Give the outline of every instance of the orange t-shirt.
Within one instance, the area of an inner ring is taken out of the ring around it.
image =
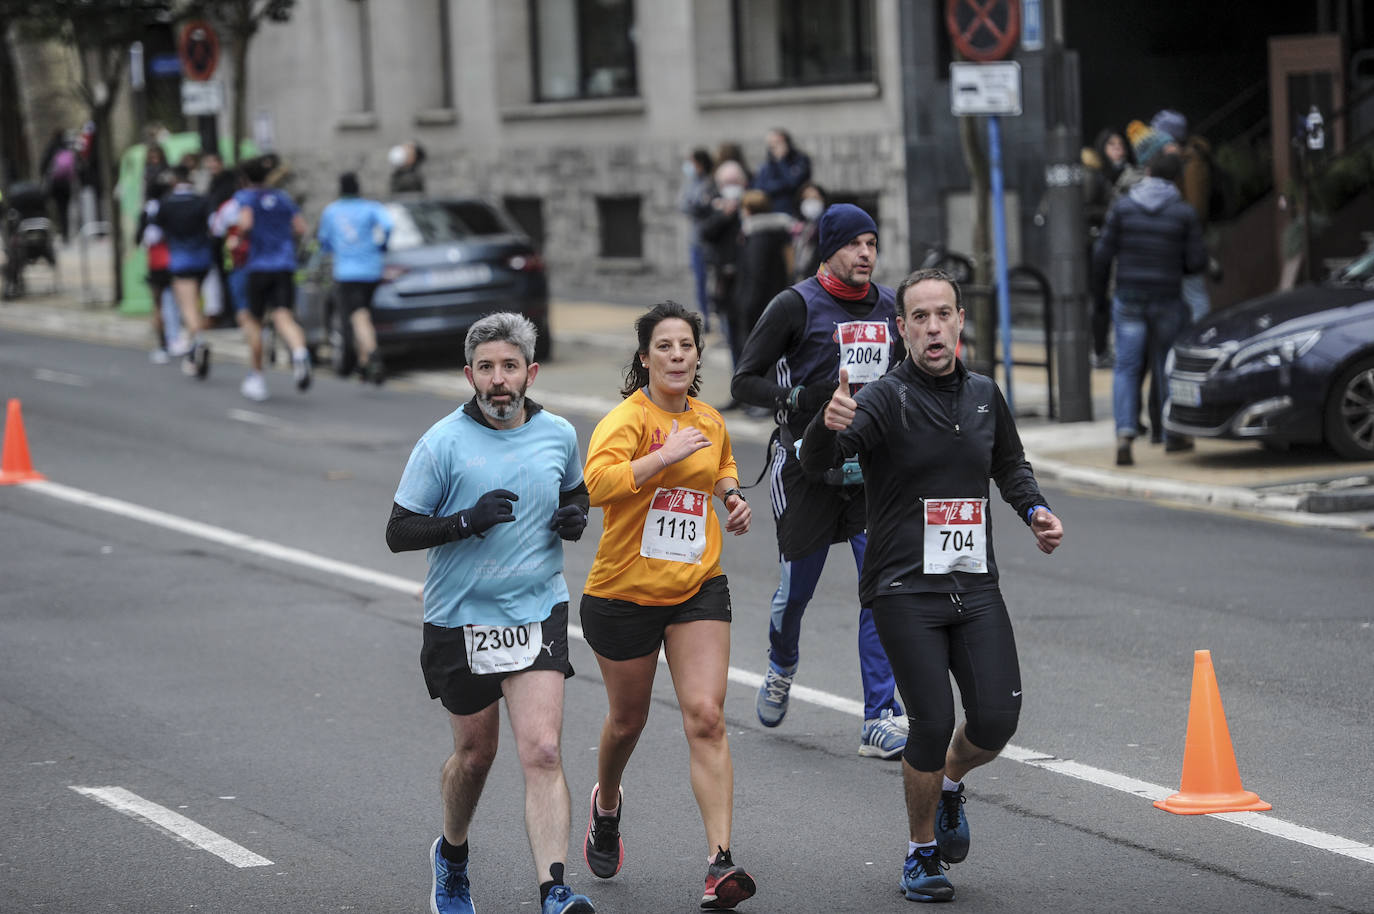
[[[679,604],[693,597],[705,581],[722,573],[719,563],[723,537],[712,502],[715,485],[724,478],[739,478],[723,419],[713,407],[689,396],[686,411],[677,414],[660,409],[640,389],[612,410],[598,424],[591,438],[584,475],[592,504],[603,509],[603,533],[583,592],[602,598],[624,600],[643,605],[662,606]],[[649,510],[658,489],[676,487],[706,493],[705,547],[700,564],[641,556],[641,542]],[[681,428],[693,426],[701,430],[711,444],[652,476],[636,489],[630,462],[661,447],[676,420]]]

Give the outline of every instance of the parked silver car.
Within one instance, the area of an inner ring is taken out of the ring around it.
[[[475,198],[416,198],[385,202],[395,224],[386,253],[383,279],[373,298],[373,318],[380,346],[387,355],[406,350],[453,346],[461,362],[461,342],[470,326],[486,313],[507,310],[525,314],[539,330],[536,359],[547,360],[551,354],[548,286],[543,259],[509,216],[493,203]],[[297,311],[312,348],[326,346],[333,368],[344,376],[352,371],[356,358],[351,341],[352,331],[335,298],[331,257],[318,249],[309,256],[297,294]]]

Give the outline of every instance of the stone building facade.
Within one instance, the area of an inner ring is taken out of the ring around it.
[[[813,159],[813,178],[839,198],[860,201],[876,210],[883,248],[897,254],[880,261],[879,280],[896,282],[907,265],[908,224],[897,0],[300,0],[289,24],[264,26],[251,47],[248,111],[262,133],[291,163],[309,215],[333,197],[338,172],[356,169],[367,193],[385,194],[390,146],[414,139],[426,148],[425,179],[430,194],[476,194],[502,201],[542,244],[555,294],[632,301],[690,297],[687,263],[688,224],[677,208],[684,160],[693,147],[738,142],[751,168],[763,162],[767,130],[784,127]]]

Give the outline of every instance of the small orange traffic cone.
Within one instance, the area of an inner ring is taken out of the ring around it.
[[[33,470],[22,419],[21,405],[18,399],[11,398],[8,402],[3,447],[3,453],[0,457],[0,485],[5,485],[45,480],[45,476]]]
[[[1197,650],[1195,654],[1194,674],[1180,790],[1166,799],[1155,801],[1155,806],[1171,813],[1189,815],[1244,811],[1264,811],[1273,808],[1254,793],[1243,789],[1227,725],[1209,650]]]

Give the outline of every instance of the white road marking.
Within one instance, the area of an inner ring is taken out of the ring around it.
[[[228,410],[228,418],[250,424],[276,428],[282,427],[284,423],[275,416],[253,412],[245,409],[235,408]]]
[[[60,384],[75,387],[88,387],[92,384],[89,378],[76,374],[42,368],[34,369],[33,377],[37,380]]]
[[[23,484],[27,489],[67,501],[238,548],[257,555],[326,572],[395,591],[414,597],[422,593],[423,585],[409,579],[372,570],[145,507],[47,481]],[[1007,745],[1000,757],[1149,800],[1164,799],[1176,791],[1169,788],[1016,745]],[[1282,839],[1374,864],[1374,846],[1300,826],[1263,813],[1210,813],[1211,818],[1256,830]],[[809,687],[794,685],[790,693],[795,699],[862,719],[863,703]],[[763,683],[761,674],[731,666],[728,670],[729,680],[755,690]],[[585,641],[581,627],[569,622],[568,637]]]
[[[72,790],[126,815],[141,819],[170,834],[179,840],[209,852],[240,868],[266,866],[273,865],[271,861],[200,825],[187,817],[143,798],[124,788],[115,786],[101,787],[70,786]]]

